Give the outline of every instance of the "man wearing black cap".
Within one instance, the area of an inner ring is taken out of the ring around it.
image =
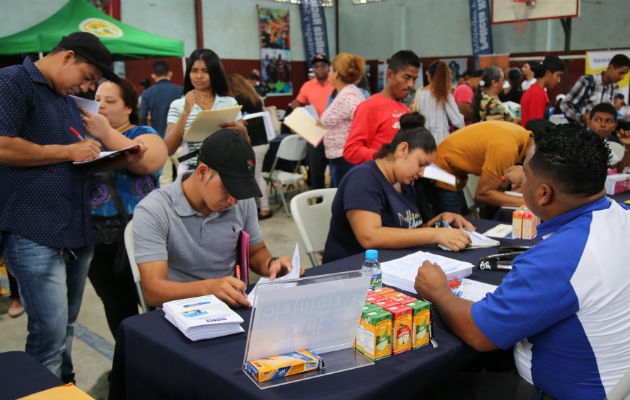
[[[64,37],[48,55],[34,62],[27,57],[22,64],[0,69],[0,188],[0,242],[8,268],[17,280],[23,304],[28,316],[27,352],[66,382],[74,380],[71,352],[73,324],[79,312],[85,280],[92,255],[92,230],[85,169],[72,165],[72,161],[91,160],[99,155],[100,143],[91,139],[83,140],[85,134],[78,106],[67,95],[77,95],[103,76],[115,81],[120,80],[111,70],[111,55],[98,38],[90,33],[78,32]]]
[[[222,129],[205,140],[199,152],[197,168],[191,174],[183,176],[181,183],[177,182],[154,191],[137,205],[134,212],[133,226],[135,257],[140,271],[145,297],[149,305],[160,306],[167,301],[209,294],[213,294],[231,306],[250,306],[244,293],[245,283],[234,277],[237,260],[237,245],[241,231],[249,233],[249,246],[250,268],[257,273],[273,278],[291,271],[291,260],[287,257],[272,257],[264,242],[258,224],[255,200],[261,193],[255,179],[255,156],[252,148],[241,135],[230,129]]]
[[[302,85],[298,94],[297,98],[290,103],[291,108],[301,107],[309,104],[314,107],[320,118],[326,108],[330,96],[334,89],[330,83],[328,78],[330,62],[327,56],[322,54],[318,54],[313,58],[311,62],[315,77]],[[327,160],[323,143],[321,143],[316,147],[309,144],[308,154],[310,179],[312,188],[317,189],[325,187],[325,171]]]

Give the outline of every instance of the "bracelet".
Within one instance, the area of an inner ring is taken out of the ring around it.
[[[270,269],[271,263],[274,261],[280,259],[278,258],[280,257],[274,256],[270,258],[268,262],[267,266],[268,272]]]

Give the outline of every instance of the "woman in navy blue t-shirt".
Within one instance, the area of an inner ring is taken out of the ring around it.
[[[466,247],[470,242],[468,235],[459,229],[437,228],[423,228],[442,220],[456,227],[465,227],[474,231],[473,226],[460,215],[447,212],[441,213],[424,225],[416,203],[416,193],[411,183],[423,175],[424,169],[434,160],[436,149],[435,140],[430,132],[424,128],[424,117],[417,112],[403,115],[400,120],[401,130],[396,134],[391,143],[386,144],[374,155],[374,160],[355,166],[342,179],[332,205],[332,218],[324,253],[324,263],[361,252],[368,248],[403,248],[434,243],[440,244],[457,251]]]

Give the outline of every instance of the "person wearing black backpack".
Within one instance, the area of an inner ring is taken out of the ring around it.
[[[618,54],[612,57],[606,70],[597,75],[584,75],[579,78],[570,91],[560,106],[566,117],[571,121],[579,122],[583,124],[587,123],[589,113],[594,105],[604,102],[613,103],[614,95],[618,92],[619,88],[618,82],[623,79],[630,69],[630,58],[623,54]]]

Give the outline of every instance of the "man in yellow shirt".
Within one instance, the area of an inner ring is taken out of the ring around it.
[[[438,145],[436,157],[434,163],[441,168],[457,177],[456,187],[439,182],[436,183],[438,205],[439,211],[448,211],[460,213],[462,207],[461,192],[466,184],[468,174],[473,174],[481,177],[474,196],[477,202],[499,207],[506,206],[520,206],[523,202],[522,197],[512,196],[504,193],[511,183],[520,184],[522,176],[522,168],[510,168],[517,164],[522,163],[533,141],[531,129],[543,129],[549,122],[541,120],[531,120],[532,124],[528,126],[529,130],[511,122],[501,121],[489,121],[476,123],[458,130],[449,136]]]

